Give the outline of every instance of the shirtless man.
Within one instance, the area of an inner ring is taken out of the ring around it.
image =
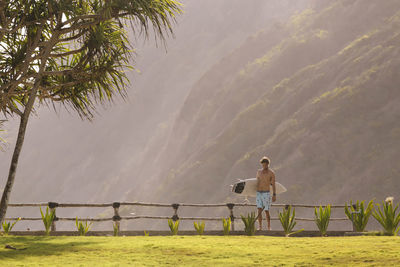
[[[270,215],[269,211],[271,204],[271,200],[270,187],[272,184],[272,192],[273,190],[272,198],[272,202],[276,201],[275,175],[273,171],[269,167],[270,161],[267,157],[263,157],[260,161],[263,168],[257,171],[257,191],[256,202],[258,210],[258,214],[259,230],[262,230],[262,211],[265,210],[267,221],[268,226],[268,230],[271,230],[270,219]]]

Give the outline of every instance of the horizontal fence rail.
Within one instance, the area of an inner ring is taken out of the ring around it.
[[[125,220],[146,219],[173,219],[168,216],[130,216],[128,217],[120,217],[120,220]],[[191,220],[220,221],[222,217],[179,217],[179,220]],[[113,221],[113,218],[78,218],[79,221],[90,221],[94,222]],[[20,219],[22,222],[23,220],[30,221],[39,221],[43,220],[40,218],[18,217],[11,218],[6,218],[6,220],[15,220]],[[73,217],[57,217],[57,221],[75,221],[77,217],[71,218]],[[313,221],[316,219],[310,218],[306,218],[296,217],[295,219],[298,221]],[[330,218],[330,221],[348,221],[348,218]],[[279,217],[271,217],[270,220],[279,220]],[[239,217],[234,217],[234,219],[242,219]]]
[[[113,207],[113,203],[95,204],[66,203],[55,203],[60,207]],[[134,202],[113,202],[118,203],[122,206],[142,206],[163,207],[170,207],[174,204],[156,203]],[[180,203],[179,206],[182,207],[225,207],[230,203],[212,204],[200,204]],[[9,204],[8,207],[38,207],[42,206],[44,207],[49,205],[53,201],[48,203],[25,203]],[[325,207],[328,205],[317,205],[295,204],[272,204],[271,207],[283,207],[290,206],[294,207],[313,208],[317,208],[320,206]],[[246,207],[244,206],[252,207],[256,207],[256,204],[243,203],[231,203],[238,207]],[[345,205],[331,205],[331,208],[345,208]]]
[[[122,220],[152,219],[163,220],[173,219],[174,221],[179,220],[188,220],[221,221],[221,217],[227,217],[231,218],[232,224],[232,230],[234,231],[235,220],[240,220],[241,217],[234,216],[234,207],[256,207],[256,204],[244,203],[230,203],[208,204],[176,203],[171,204],[163,203],[130,202],[97,203],[88,203],[84,204],[80,203],[63,203],[50,202],[46,203],[23,203],[9,204],[8,207],[49,207],[50,211],[56,211],[57,208],[103,208],[112,207],[114,210],[114,216],[105,218],[89,218],[55,217],[52,227],[52,231],[56,231],[56,221],[76,221],[77,218],[80,221],[98,222],[113,221],[119,230],[120,222]],[[168,208],[173,208],[173,216],[156,216],[146,215],[124,216],[119,216],[119,208],[122,206],[157,207]],[[207,208],[214,208],[227,207],[229,211],[228,215],[220,217],[183,217],[178,216],[178,207]],[[326,207],[327,205],[292,204],[272,204],[271,207],[283,208],[287,208],[290,206],[297,208],[313,208]],[[43,218],[19,217],[15,217],[13,218],[5,218],[8,220],[37,221],[41,221]],[[295,217],[296,221],[314,221],[314,218]],[[346,205],[330,205],[332,209],[344,209]],[[331,221],[351,221],[347,218],[330,218]],[[279,220],[279,217],[271,217],[271,220]]]

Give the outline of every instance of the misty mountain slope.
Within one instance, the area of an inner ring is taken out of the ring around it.
[[[299,1],[294,4],[290,1],[270,1],[261,3],[257,1],[248,2],[238,1],[230,1],[228,6],[221,2],[209,1],[201,2],[191,1],[191,6],[186,14],[185,19],[180,22],[187,30],[194,26],[202,29],[201,32],[194,31],[185,33],[192,38],[197,40],[204,39],[202,35],[209,36],[212,32],[217,45],[208,44],[208,50],[197,51],[198,44],[187,39],[178,46],[174,46],[175,41],[170,44],[173,48],[173,55],[168,56],[168,60],[157,61],[154,65],[160,64],[156,71],[168,81],[173,79],[166,77],[173,73],[177,73],[173,77],[180,86],[191,83],[186,89],[188,92],[194,81],[188,73],[196,73],[200,78],[198,83],[207,83],[209,78],[203,80],[204,72],[200,63],[215,53],[214,62],[225,61],[231,61],[230,53],[232,47],[236,47],[242,42],[241,38],[249,36],[253,32],[258,32],[257,26],[262,28],[269,24],[275,25],[279,28],[274,32],[281,37],[282,33],[279,25],[291,14],[296,10],[301,11],[304,7],[312,6],[314,1]],[[176,109],[176,113],[171,112],[169,117],[157,125],[157,131],[150,131],[147,142],[140,159],[136,162],[136,166],[125,169],[131,172],[123,175],[126,179],[120,179],[120,184],[130,184],[136,192],[132,196],[128,193],[124,198],[145,199],[151,199],[152,195],[145,190],[154,190],[154,183],[159,184],[157,179],[164,174],[163,166],[168,166],[168,162],[172,159],[175,153],[171,151],[172,146],[167,146],[167,141],[174,123],[175,116],[180,109],[179,98],[183,99],[184,95],[176,97],[175,93],[162,90],[162,94],[155,92],[156,88],[152,89],[152,79],[148,78],[149,84],[143,85],[154,91],[153,102],[168,103],[164,108]],[[260,52],[263,48],[258,41],[254,46],[254,51],[247,51],[246,55],[234,51],[238,58],[234,59],[247,63],[249,59],[248,54],[253,59],[257,58],[256,50]],[[177,69],[173,63],[173,59],[186,59],[195,58],[199,61],[185,61],[187,70]],[[202,5],[205,13],[213,9],[199,26],[194,22],[202,17],[196,10]],[[167,82],[160,87],[167,87],[175,91],[174,84]],[[146,187],[136,191],[136,182]],[[223,73],[216,73],[215,78],[223,77]],[[220,23],[216,23],[218,16],[222,19]],[[221,63],[217,63],[211,68],[221,70],[215,66]],[[164,156],[159,151],[168,151]],[[223,64],[237,68],[234,64]],[[151,111],[152,107],[149,103],[147,109]],[[140,114],[144,119],[148,114]],[[166,115],[164,111],[159,117]],[[242,19],[237,21],[238,16]],[[243,20],[247,21],[243,25]],[[226,48],[223,52],[221,48]],[[229,16],[224,13],[228,12]],[[250,43],[252,38],[249,38]]]
[[[335,4],[312,17],[313,11],[309,10],[293,18],[289,26],[285,28],[281,25],[271,29],[257,36],[258,46],[265,49],[260,51],[253,48],[257,45],[245,43],[238,52],[243,55],[250,54],[243,51],[257,51],[260,56],[256,61],[249,55],[248,60],[253,62],[244,67],[243,61],[237,60],[235,55],[231,57],[228,67],[220,65],[216,66],[221,69],[240,70],[239,75],[234,71],[222,73],[215,68],[211,69],[193,89],[186,102],[174,127],[176,139],[170,138],[169,154],[174,154],[177,162],[184,160],[205,142],[217,135],[241,110],[249,105],[262,94],[265,89],[271,87],[284,78],[288,77],[300,68],[317,62],[340,50],[344,45],[373,25],[381,22],[382,17],[375,16],[385,10],[385,15],[393,13],[393,1],[377,10],[373,9],[358,16],[358,21],[354,19],[355,13],[345,12],[342,20],[334,20],[323,30],[315,23],[309,23],[314,19],[319,23],[321,16],[326,15],[328,20],[343,13],[348,7]],[[349,27],[343,21],[352,21],[352,30],[348,33],[343,31]],[[366,25],[365,20],[371,16],[375,18]],[[277,36],[274,31],[284,32]],[[356,10],[361,7],[362,3],[358,3]],[[286,38],[280,38],[286,33]],[[186,141],[182,143],[182,137]]]
[[[236,52],[240,64],[232,64],[230,55],[251,35],[268,26],[276,27],[274,39],[280,40],[286,31],[280,26],[292,13],[313,5],[316,0],[301,0],[294,2],[290,0],[259,1],[255,0],[244,1],[240,0],[184,0],[185,13],[178,18],[178,24],[174,26],[175,39],[167,38],[166,50],[160,42],[157,48],[152,39],[144,43],[140,37],[130,39],[137,52],[134,65],[141,73],[132,72],[128,74],[131,81],[128,101],[124,102],[118,99],[116,105],[105,109],[99,108],[99,114],[92,123],[80,119],[61,108],[57,115],[52,109],[42,108],[30,120],[23,150],[18,168],[16,179],[11,196],[11,202],[106,202],[124,200],[153,201],[155,189],[159,184],[158,178],[165,174],[164,169],[168,156],[159,152],[166,151],[166,145],[174,125],[174,121],[193,85],[203,77],[207,82],[206,72],[222,60],[224,66],[233,66],[232,70],[217,74],[215,78],[237,72],[247,63],[256,59],[264,52],[264,45],[251,37],[248,42],[253,42],[252,50],[246,53]],[[17,131],[18,121],[11,118],[5,126],[9,147],[5,153],[0,152],[0,189],[4,184],[7,176],[13,145]],[[7,216],[39,216],[37,209],[9,209]],[[72,216],[76,215],[77,209],[66,209],[62,211]],[[265,35],[264,39],[269,42],[269,36]],[[94,214],[99,210],[91,210]]]
[[[177,153],[167,175],[161,178],[161,188],[170,192],[170,199],[201,201],[206,195],[208,201],[220,201],[229,196],[225,187],[237,178],[254,176],[259,157],[264,154],[270,155],[280,181],[288,185],[290,194],[283,195],[283,200],[304,201],[326,200],[340,203],[350,198],[381,198],[389,194],[399,196],[399,189],[397,160],[400,156],[396,148],[399,144],[397,120],[400,114],[396,104],[400,95],[398,88],[399,50],[398,46],[400,29],[398,12],[400,5],[397,1],[336,1],[320,12],[308,11],[294,19],[295,27],[286,39],[274,41],[278,46],[266,46],[266,51],[250,64],[241,65],[244,71],[230,73],[232,79],[222,86],[213,87],[217,92],[201,97],[193,97],[193,105],[187,100],[176,123],[176,129],[189,128],[182,139],[182,132],[174,132],[171,137]],[[199,95],[200,87],[194,87],[192,93]],[[204,88],[206,92],[211,92],[210,88]],[[196,190],[189,190],[194,186]]]
[[[247,164],[255,161],[265,151],[274,155],[274,160],[279,163],[277,170],[285,183],[293,185],[294,192],[289,196],[293,199],[300,199],[305,196],[312,200],[324,199],[327,195],[334,201],[340,202],[343,198],[348,199],[354,197],[382,198],[387,194],[398,196],[399,183],[397,178],[399,169],[396,159],[400,156],[396,148],[399,144],[397,122],[400,118],[398,105],[399,99],[397,70],[400,64],[400,60],[392,57],[400,52],[393,44],[399,41],[398,33],[394,36],[385,36],[386,31],[370,36],[367,41],[354,47],[355,51],[369,51],[360,58],[358,52],[350,51],[340,54],[314,69],[310,69],[301,73],[300,78],[313,76],[318,77],[304,87],[295,76],[281,89],[288,90],[291,95],[284,95],[277,99],[293,101],[291,106],[300,101],[298,95],[307,94],[312,90],[315,96],[309,95],[297,109],[283,121],[272,121],[271,125],[277,125],[272,136],[266,139],[265,144],[257,147],[248,154],[243,156],[230,172],[231,179]],[[264,114],[272,112],[270,107],[264,109]],[[282,106],[273,109],[279,113]],[[332,65],[343,66],[335,70]],[[375,48],[377,43],[383,44]]]

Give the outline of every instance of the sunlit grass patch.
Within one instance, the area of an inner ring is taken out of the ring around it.
[[[31,265],[54,266],[77,265],[92,266],[100,264],[104,266],[126,266],[130,265],[141,266],[171,265],[176,266],[222,266],[231,265],[235,266],[262,265],[375,265],[385,266],[397,264],[400,260],[400,255],[397,250],[400,244],[400,238],[383,236],[291,238],[255,236],[181,236],[119,237],[20,237],[0,237],[0,261],[2,266]],[[5,244],[9,244],[17,248],[27,248],[24,250],[10,250],[4,248]]]

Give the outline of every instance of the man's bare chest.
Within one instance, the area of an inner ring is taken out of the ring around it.
[[[260,171],[258,178],[260,183],[264,185],[268,185],[270,184],[272,180],[272,176],[270,172],[268,172]]]
[[[263,181],[267,181],[265,182],[271,181],[272,177],[271,173],[268,171],[263,171],[265,170],[261,171],[260,171],[259,175],[259,179]]]

